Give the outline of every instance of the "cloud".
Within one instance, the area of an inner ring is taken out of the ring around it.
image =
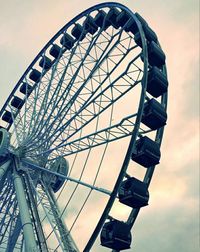
[[[155,209],[154,207],[150,212],[148,208],[143,211],[149,211],[145,215],[142,213],[135,226],[135,247],[133,241],[133,248],[137,251],[144,252],[148,250],[158,252],[162,249],[163,252],[174,251],[187,251],[196,252],[198,249],[198,227],[196,224],[197,213],[190,207],[185,208],[185,199],[183,198],[181,202],[176,203],[170,208]],[[173,193],[171,197],[174,201]],[[146,242],[141,243],[142,240]]]

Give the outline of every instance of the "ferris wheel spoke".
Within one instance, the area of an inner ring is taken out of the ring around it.
[[[1,206],[0,210],[2,211],[3,208],[8,202],[12,202],[12,196],[14,192],[12,184],[8,184],[3,191],[3,193],[1,193],[0,198],[1,203],[0,207]],[[9,200],[10,198],[10,201]]]
[[[35,194],[36,194],[41,206],[42,206],[42,208],[44,212],[47,217],[49,223],[52,229],[54,226],[51,214],[49,214],[49,213],[51,209],[48,206],[48,209],[46,205],[48,204],[47,200],[45,203],[47,204],[43,204],[43,201],[45,196],[40,194],[38,191],[38,190],[35,189],[34,185],[32,185],[33,189],[35,190]],[[60,238],[60,236],[56,230],[54,230],[54,234],[56,238],[59,243],[60,245],[61,243],[61,247],[63,250],[63,252],[65,248],[63,246],[62,242]]]
[[[86,86],[88,82],[88,81],[94,74],[95,70],[96,71],[100,72],[100,68],[105,74],[106,72],[105,70],[101,68],[101,64],[108,58],[104,57],[101,62],[97,65],[90,71],[90,75],[88,77],[85,81],[84,84],[78,91],[78,92],[79,93],[75,92],[76,98],[78,94],[79,95],[80,105],[81,106],[84,104],[82,103],[88,102],[91,98],[98,90],[101,86],[100,87],[98,86],[95,90],[93,87],[91,88],[87,88]],[[84,98],[81,99],[81,93],[82,89],[87,89],[85,90],[92,94],[87,99],[87,100]],[[101,84],[99,83],[103,84],[107,78],[106,79],[101,81],[101,78],[98,83]],[[70,105],[72,105],[73,104],[71,100],[73,97],[74,96],[70,97]],[[111,74],[116,68],[114,67],[110,73]],[[117,63],[119,63],[125,58],[121,58],[123,59]],[[100,77],[101,75],[99,72],[98,76]],[[100,61],[101,59],[101,58],[97,60]],[[76,102],[78,101],[76,100],[75,100]],[[91,85],[93,86],[94,84]],[[112,48],[111,49],[112,51]],[[115,64],[116,66],[116,63]],[[91,80],[92,82],[92,79]]]
[[[6,234],[7,230],[7,226],[8,227],[10,222],[8,222],[7,223],[7,218],[8,220],[9,221],[11,221],[11,217],[10,219],[9,217],[13,216],[10,213],[10,212],[14,204],[14,203],[15,202],[11,201],[8,203],[3,205],[3,209],[1,206],[1,214],[4,214],[3,218],[1,218],[0,223],[0,229],[1,235],[4,231]],[[3,236],[2,239],[4,238]],[[6,229],[5,227],[6,225]]]
[[[40,77],[38,81],[34,84],[35,88],[33,89],[32,94],[31,94],[34,98],[32,102],[32,107],[31,105],[32,110],[31,112],[29,126],[27,135],[29,135],[31,129],[32,129],[35,119],[37,116],[37,104],[39,100],[40,95],[40,91],[42,91],[42,83],[41,79],[42,81],[42,76],[43,72],[42,72]],[[25,80],[28,85],[29,81],[26,76],[26,78]],[[35,98],[37,97],[38,99]],[[44,72],[44,69],[43,70]]]
[[[85,58],[83,60],[79,66],[76,71],[73,75],[73,77],[70,82],[66,90],[66,95],[64,94],[60,97],[58,101],[55,105],[55,107],[56,109],[59,103],[59,107],[58,113],[57,111],[57,116],[49,126],[48,122],[50,121],[48,121],[51,117],[54,111],[54,109],[50,110],[52,111],[49,116],[45,122],[49,129],[50,127],[51,129],[51,125],[55,123],[57,119],[61,114],[61,119],[65,117],[73,103],[74,100],[75,102],[77,97],[84,88],[85,90],[85,85],[94,73],[99,67],[106,58],[106,56],[104,56],[105,52],[106,51],[102,51],[102,54],[98,60],[98,62],[96,58],[96,62],[94,68],[90,71],[89,75],[86,80],[84,80],[83,84],[79,87],[77,89],[72,97],[69,97],[69,99],[67,99],[67,95],[69,95],[69,93],[70,89],[75,82],[77,76],[79,76],[79,72],[84,62]],[[119,42],[115,42],[115,43],[109,50],[109,52],[111,52],[117,44]],[[65,105],[65,104],[65,100],[69,100],[68,104]],[[61,99],[63,102],[60,107],[59,101],[60,102]],[[109,43],[108,43],[105,49],[109,48]],[[62,114],[65,109],[67,109],[63,116]],[[66,106],[63,109],[63,104]],[[38,131],[37,134],[40,134],[40,131]]]
[[[48,98],[49,100],[49,95],[51,95],[51,84],[54,78],[56,71],[56,66],[54,65],[52,69],[50,78],[48,87],[47,88],[43,97],[42,96],[42,100],[41,103],[39,107],[40,107],[37,111],[37,113],[34,118],[34,127],[30,127],[28,133],[28,134],[30,137],[31,140],[31,137],[34,133],[34,131],[33,131],[37,125],[38,124],[40,115],[42,114],[45,109],[46,105],[47,107]],[[60,87],[59,82],[57,86],[55,89],[54,93],[56,93],[56,92],[59,88]],[[35,98],[36,102],[38,99],[36,96]],[[51,104],[51,101],[48,103]],[[52,98],[53,100],[53,96],[52,94]],[[45,115],[45,112],[44,113]]]
[[[97,34],[99,35],[94,36],[92,39],[91,43],[88,44],[88,49],[86,50],[85,48],[86,53],[83,59],[79,58],[80,63],[81,63],[79,67],[77,68],[76,73],[78,73],[80,69],[81,64],[82,66],[82,60],[83,62],[88,55],[91,57],[90,52],[93,46],[93,45],[96,41],[100,35],[100,33]],[[66,66],[64,66],[65,71],[67,71],[69,67],[74,63],[70,62],[73,61],[73,57],[78,57],[76,51],[77,48],[81,47],[81,44],[77,43],[77,44],[74,49],[73,47],[71,54],[70,53],[70,57]],[[63,101],[65,100],[61,98],[63,97],[60,97],[60,98],[56,105],[61,101],[59,100],[63,100]],[[73,78],[71,78],[71,80],[74,79],[77,74],[73,74]],[[73,84],[72,82],[71,86]],[[48,103],[51,104],[51,102]],[[50,84],[49,86],[51,86]],[[58,61],[57,62],[58,64]],[[70,86],[70,83],[69,84]],[[46,111],[47,113],[47,110]]]
[[[92,186],[89,191],[80,209],[79,210],[78,215],[77,213],[76,217],[71,225],[70,230],[69,228],[69,233],[71,233],[71,232],[74,227],[84,208],[84,207],[89,199],[90,196],[95,187],[95,184],[103,162],[108,145],[108,142],[105,147],[100,161],[98,167],[97,172],[95,176],[93,181]],[[65,213],[70,202],[72,198],[78,187],[78,184],[77,184],[71,195],[70,199],[69,199],[64,208],[62,211],[61,216]],[[90,153],[92,149],[90,149],[87,156],[84,166],[84,168],[86,164],[89,157]],[[110,124],[111,126],[112,116],[112,115],[111,114]],[[84,169],[83,167],[82,173],[80,177],[80,179],[83,173]],[[57,246],[56,250],[58,248]],[[113,110],[111,113],[112,114]]]
[[[93,149],[90,149],[88,153],[85,161],[81,172],[79,177],[78,181],[81,181],[83,175],[86,167],[86,165],[90,156],[91,150]],[[70,198],[65,206],[65,208],[63,210],[61,214],[63,215],[63,214],[65,210],[68,206],[68,205],[76,191],[78,189],[79,183],[77,183],[70,197]],[[75,155],[75,157],[70,170],[69,173],[69,177],[72,171],[76,160],[78,155],[78,151]],[[61,195],[62,191],[63,191],[64,187],[63,187],[60,192],[57,198],[55,199],[58,200]],[[97,131],[99,122],[99,117],[96,124],[96,130],[94,131]],[[81,129],[81,133],[79,137],[80,139],[82,135],[82,130]],[[113,115],[111,113],[111,121]],[[66,186],[67,180],[65,183],[65,187]],[[93,185],[94,187],[94,184]]]
[[[82,85],[82,87],[78,89],[79,93],[80,93],[80,92],[83,88],[87,88],[85,86],[85,83],[87,83],[87,82],[89,78],[96,69],[98,69],[98,65],[99,67],[100,63],[97,64],[96,62],[96,65],[92,71],[91,70],[90,75],[85,82],[84,85]],[[68,110],[67,111],[65,114],[68,112],[69,108],[68,107],[72,105],[70,104],[73,104],[72,101],[72,99],[73,97],[69,97],[71,98],[67,100],[70,100],[69,105],[69,106],[67,106]],[[63,101],[65,101],[66,97],[62,97],[64,98]],[[74,94],[77,96],[77,93]],[[65,116],[64,114],[63,119]],[[90,89],[89,91],[91,92]],[[60,109],[62,108],[61,106]],[[109,44],[108,45],[109,47]],[[112,48],[111,49],[112,51]],[[48,126],[48,123],[47,124]]]
[[[6,252],[13,251],[14,251],[14,249],[16,245],[22,229],[21,220],[19,215],[19,213],[17,217],[16,215],[16,220],[11,231],[10,232],[9,238],[8,239],[7,248]]]
[[[7,176],[6,180],[2,181],[1,179],[2,189],[1,187],[0,202],[0,244],[4,244],[6,246],[4,247],[5,251],[13,251],[11,250],[6,250],[8,244],[10,240],[10,237],[13,231],[17,218],[18,211],[16,198],[14,189],[13,184],[7,172]]]
[[[14,133],[16,137],[18,147],[20,144],[19,135],[18,128],[20,124],[20,121],[18,126],[17,127],[14,117],[15,119],[15,112],[12,107],[12,106],[9,105],[10,111],[11,109],[11,114],[13,122]]]
[[[79,177],[79,181],[81,181],[83,175],[88,161],[91,153],[92,152],[92,148],[90,148],[87,154],[87,156],[84,163],[81,173]],[[73,191],[71,195],[62,212],[62,216],[63,215],[75,193],[78,188],[79,184],[78,182],[77,184]],[[94,189],[95,189],[95,183],[99,172],[97,172],[96,176],[93,182],[92,187],[90,191]],[[112,108],[110,120],[110,126],[112,121],[113,115],[113,110]],[[98,127],[99,120],[98,119],[96,126],[96,130],[94,131],[97,131]],[[101,165],[99,165],[98,170],[99,171],[100,171]],[[104,150],[104,154],[107,147],[108,143],[107,144],[105,149]],[[101,160],[100,164],[102,163],[103,159],[102,157]],[[95,140],[91,141],[94,142],[94,141]],[[103,156],[104,158],[104,155]],[[104,190],[105,192],[105,189]]]
[[[45,184],[43,183],[36,188],[33,183],[32,179],[29,173],[28,172],[29,181],[32,188],[37,196],[39,203],[42,207],[45,214],[50,224],[59,245],[63,250],[64,251],[73,251],[71,252],[79,251],[71,236],[71,235],[68,234],[68,231],[65,225],[61,219],[58,207],[57,206],[56,202],[53,196],[53,193],[47,189]],[[46,241],[47,241],[49,237],[47,236],[45,237]]]
[[[83,151],[89,149],[91,149],[100,145],[105,144],[109,142],[115,141],[120,139],[131,135],[134,127],[135,125],[135,120],[134,120],[137,115],[136,113],[125,118],[123,118],[121,122],[110,127],[97,131],[92,134],[87,135],[73,141],[65,143],[61,145],[58,146],[60,147],[55,146],[55,147],[46,151],[37,154],[37,156],[46,154],[50,154],[51,152],[56,151],[56,155],[62,156],[66,156]],[[32,154],[30,154],[30,156],[35,156]],[[52,157],[51,161],[55,159],[53,158]]]
[[[66,66],[64,64],[64,70],[62,74],[61,73],[61,72],[58,74],[58,83],[56,86],[56,87],[51,95],[50,101],[49,99],[48,101],[48,97],[52,87],[52,82],[54,78],[55,74],[58,70],[57,70],[59,63],[58,59],[53,67],[53,69],[51,73],[50,80],[47,87],[47,91],[43,99],[42,103],[38,112],[38,115],[35,123],[35,127],[33,132],[31,133],[33,134],[43,126],[42,123],[44,121],[44,117],[50,107],[51,105],[52,107],[52,102],[56,103],[53,109],[50,110],[54,111],[54,108],[59,104],[62,99],[62,96],[58,96],[60,91],[62,87],[62,84],[64,80],[66,74],[71,61],[75,53],[77,46],[78,48],[78,43],[74,49],[73,49],[68,62]],[[38,128],[37,125],[39,121],[42,126],[38,125]],[[43,117],[41,119],[40,117],[42,113]],[[59,97],[58,101],[57,102],[57,97]],[[59,76],[60,73],[61,74],[61,76],[60,78]],[[54,102],[54,98],[56,98],[55,100]],[[40,118],[40,122],[39,120]]]
[[[60,230],[59,231],[64,241],[65,242],[62,242],[67,244],[65,245],[68,249],[69,251],[79,252],[79,250],[70,233],[70,232],[67,227],[62,218],[62,216],[57,205],[57,204],[53,191],[49,188],[48,188],[43,184],[44,191],[45,191],[51,205],[51,207],[54,213],[55,219],[57,219],[56,224],[53,229],[54,231],[56,228]],[[48,235],[47,236],[47,241],[51,235],[52,234]],[[60,247],[60,244],[59,245]]]
[[[17,206],[16,202],[15,200],[12,200],[8,201],[7,205],[3,205],[6,206],[2,209],[1,210],[1,214],[5,214],[4,215],[0,222],[0,244],[5,243],[6,245],[9,238],[10,230],[8,229],[12,228],[13,221],[14,223],[15,221],[15,214]]]
[[[65,142],[75,134],[81,129],[84,127],[98,115],[101,113],[111,105],[111,103],[108,103],[107,106],[103,107],[104,106],[96,102],[93,104],[97,107],[92,108],[94,109],[93,112],[94,110],[93,118],[91,115],[93,114],[89,111],[91,110],[87,110],[88,114],[84,115],[85,118],[89,117],[90,118],[87,122],[85,119],[84,125],[83,123],[80,128],[69,125],[71,126],[69,126],[71,130],[73,130],[71,134],[68,138],[65,138],[64,141]],[[119,94],[121,95],[113,100],[116,101],[118,99],[127,92],[130,91],[128,90],[134,87],[129,87],[129,89],[127,89],[125,93],[121,94]],[[79,119],[80,118],[74,118],[75,124],[80,122]],[[97,108],[98,110],[99,108],[101,109],[99,113],[95,113]],[[105,97],[104,92],[103,90],[102,93],[101,92],[100,96],[102,95],[104,97]],[[61,144],[57,145],[57,146],[58,150],[59,148]],[[110,97],[110,101],[112,101],[111,99]],[[135,84],[137,84],[136,82]],[[107,100],[107,97],[106,98]],[[82,117],[83,119],[83,116]],[[73,124],[73,121],[72,122]],[[81,142],[80,143],[81,145]],[[53,146],[53,143],[52,144]]]
[[[49,94],[49,90],[46,90],[46,92],[44,92],[44,87],[42,91],[41,85],[45,86],[42,79],[36,87],[35,87],[30,99],[32,104],[29,107],[26,112],[28,116],[26,116],[26,121],[24,121],[24,127],[27,127],[27,123],[27,120],[29,122],[29,126],[28,131],[26,128],[26,134],[28,137],[28,138],[30,142],[32,131],[36,124],[38,116],[41,115],[37,112],[43,108],[43,102],[46,101],[46,96],[47,98]],[[56,72],[55,67],[52,68],[52,73],[49,82],[51,82],[52,81]],[[37,92],[36,90],[37,88]],[[44,100],[41,100],[42,99]]]
[[[75,183],[100,192],[105,194],[110,195],[111,192],[109,190],[99,187],[92,186],[92,185],[82,181],[78,179],[73,178],[68,176],[63,175],[63,174],[52,171],[43,167],[37,165],[32,162],[28,159],[24,159],[23,158],[22,163],[24,166],[29,168],[33,170],[34,171],[43,172],[53,176],[57,176],[61,178]]]
[[[80,124],[80,120],[79,118],[82,111],[86,114],[81,117],[81,121],[85,120],[85,124],[78,128],[75,127],[76,131],[76,132],[82,128],[95,118],[101,113],[109,107],[116,101],[126,94],[127,92],[140,82],[140,80],[137,80],[138,79],[140,75],[140,70],[138,73],[137,78],[134,83],[129,83],[131,82],[124,78],[124,77],[128,71],[133,62],[140,57],[140,53],[129,63],[124,73],[123,73],[118,77],[108,86],[87,104],[80,109],[77,113],[59,128],[56,131],[54,128],[54,134],[48,138],[44,140],[48,141],[53,137],[56,135],[54,142],[56,140],[67,126],[71,124],[73,130],[73,122],[76,126],[76,123]],[[122,86],[118,83],[121,79],[122,77],[122,79],[129,84]],[[104,98],[104,103],[103,105],[99,103],[98,98],[99,100],[99,96]],[[118,91],[117,92],[116,97],[112,98],[113,97],[113,93],[112,92],[113,88]],[[100,113],[96,114],[96,110],[100,108]],[[74,135],[76,133],[72,133],[70,137]],[[108,76],[103,80],[105,81],[108,77]],[[51,132],[47,130],[47,132],[52,134]],[[41,143],[37,148],[42,145]],[[29,152],[30,150],[30,145],[29,147]],[[110,91],[111,88],[111,93]],[[58,133],[57,135],[55,134]]]

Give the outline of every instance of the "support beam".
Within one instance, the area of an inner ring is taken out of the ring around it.
[[[48,170],[46,168],[39,166],[28,159],[26,160],[22,160],[22,165],[33,170],[36,170],[45,172],[45,173],[50,175],[54,175],[61,178],[65,179],[67,182],[67,180],[84,186],[93,190],[95,190],[108,195],[109,195],[110,197],[111,193],[109,190],[102,188],[97,187],[84,182],[80,180],[78,180],[54,171]]]
[[[26,198],[25,193],[24,185],[23,184],[22,179],[18,173],[15,169],[15,167],[14,166],[13,173],[13,177],[16,194],[17,199],[19,208],[21,221],[23,229],[24,236],[25,242],[25,250],[31,252],[37,252],[40,250],[38,250],[36,242],[33,228],[31,219],[27,202]]]
[[[11,163],[11,160],[8,160],[8,161],[1,165],[0,168],[0,181],[4,175],[7,171]]]
[[[31,184],[29,180],[29,178],[27,174],[25,174],[25,182],[27,186],[28,190],[29,198],[30,201],[32,206],[32,210],[34,215],[36,232],[37,232],[37,236],[40,246],[41,251],[44,252],[48,252],[48,249],[44,233],[41,223],[37,207],[36,201],[34,197],[34,192],[32,187],[31,189]]]
[[[59,208],[57,204],[56,197],[55,199],[54,193],[51,188],[47,188],[48,192],[50,198],[49,199],[54,216],[57,223],[58,228],[61,235],[61,238],[62,236],[69,247],[69,251],[75,252],[79,252],[79,250],[70,233],[66,225],[61,216],[61,214],[59,210]]]
[[[60,237],[63,247],[63,251],[70,252],[79,252],[79,250],[74,241],[62,218],[61,214],[52,190],[45,185],[45,183],[42,183],[43,193],[46,195],[44,196],[43,197],[43,201],[45,196],[45,198],[49,205],[49,208],[48,213],[50,213],[53,217],[53,218],[52,222],[54,226],[53,229],[59,233]]]

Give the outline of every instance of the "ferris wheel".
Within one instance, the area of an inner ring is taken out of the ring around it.
[[[141,208],[148,205],[149,195],[148,189],[156,166],[160,160],[160,148],[164,129],[167,119],[167,93],[168,83],[165,62],[165,55],[160,45],[156,34],[139,14],[118,3],[109,2],[97,5],[86,10],[67,23],[41,50],[22,76],[7,99],[0,113],[0,251],[45,251],[102,251],[99,247],[114,251],[122,251],[130,248],[132,240],[131,230]]]

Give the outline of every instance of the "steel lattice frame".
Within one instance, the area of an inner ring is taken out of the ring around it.
[[[1,181],[0,206],[0,250],[5,251],[24,251],[24,239],[20,213],[19,201],[16,194],[16,178],[25,192],[26,202],[31,216],[33,235],[41,246],[37,245],[38,251],[79,251],[70,234],[73,230],[77,220],[93,191],[108,196],[108,200],[96,226],[83,250],[90,251],[104,223],[109,215],[117,195],[121,183],[126,176],[135,143],[139,136],[149,135],[161,146],[164,127],[157,130],[152,130],[144,126],[141,121],[145,101],[150,99],[151,95],[146,92],[147,85],[148,57],[146,37],[140,19],[126,7],[118,3],[109,2],[97,5],[85,11],[73,19],[56,34],[39,53],[14,88],[0,112],[0,119],[7,110],[11,112],[13,122],[8,123],[2,122],[2,126],[10,132],[11,138],[11,143],[9,147],[9,158],[1,165],[0,176]],[[125,31],[123,26],[117,28],[112,25],[104,31],[105,20],[102,28],[98,28],[94,34],[86,33],[84,22],[88,16],[95,16],[99,10],[103,10],[107,13],[111,8],[117,8],[118,12],[125,11],[137,25],[142,45],[138,46],[135,42],[133,33]],[[126,138],[129,142],[125,156],[111,191],[104,187],[95,186],[108,148],[112,144]],[[88,193],[69,229],[65,225],[62,218],[68,210],[68,206],[79,185],[88,188]],[[99,157],[99,163],[96,163],[97,168],[92,181],[86,182],[82,179],[89,159],[92,152],[96,148],[102,148]],[[74,24],[81,24],[83,28],[82,33],[69,51],[59,42],[63,35],[70,33]],[[71,167],[67,176],[51,171],[50,166],[59,157],[65,157],[70,160]],[[43,180],[44,174],[48,174],[49,178],[57,176],[66,181],[60,192],[56,196]],[[76,185],[65,206],[59,211],[57,203],[64,193],[65,189],[71,180]],[[132,227],[140,209],[132,209],[127,218],[127,223]],[[22,97],[24,103],[20,109],[12,107],[11,102],[14,96]],[[51,68],[39,67],[38,63],[45,56],[52,59]],[[155,167],[151,167],[146,170],[144,178],[145,183],[150,184]],[[49,53],[52,44],[59,44],[60,52],[58,56],[53,58]],[[134,98],[130,111],[120,111],[121,106],[125,106],[126,100],[130,101],[129,94]],[[33,69],[37,69],[41,74],[38,81],[31,80],[29,76]],[[20,87],[24,82],[32,87],[32,91],[29,95],[27,88],[24,96],[20,92]],[[86,155],[78,175],[74,171],[80,164],[76,165],[79,155]],[[167,108],[167,92],[157,99],[166,111]],[[47,243],[52,238],[58,244],[52,250]],[[49,223],[48,234],[43,232],[43,226]],[[165,64],[161,70],[166,74]]]

